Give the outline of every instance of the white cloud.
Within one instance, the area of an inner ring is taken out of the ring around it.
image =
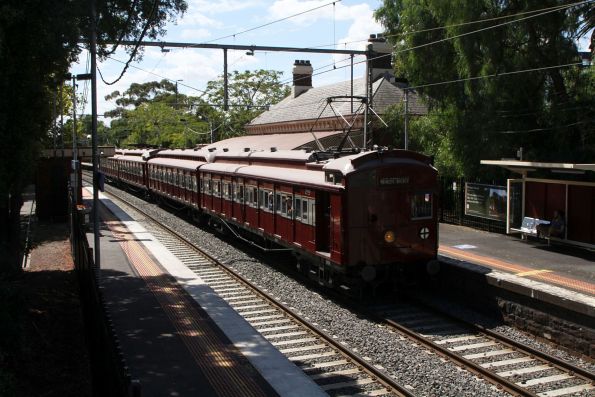
[[[351,6],[338,2],[333,5],[327,5],[331,2],[327,0],[309,0],[305,1],[295,0],[276,0],[268,9],[269,14],[268,16],[270,20],[275,20],[285,18],[295,14],[304,13],[286,20],[289,23],[305,26],[310,25],[322,19],[326,19],[340,21],[346,21],[358,19],[363,17],[373,19],[373,11],[368,4],[364,3],[352,5]],[[315,10],[306,12],[317,7],[321,7]]]
[[[225,25],[220,21],[211,18],[206,16],[202,11],[198,10],[194,10],[187,12],[184,16],[178,23],[179,26],[188,26],[206,28],[221,28]]]
[[[243,10],[257,6],[262,4],[262,1],[248,0],[220,0],[216,1],[210,0],[190,0],[188,3],[188,9],[191,12],[200,12],[210,14],[219,14],[233,12]]]
[[[210,30],[202,28],[197,28],[199,29],[185,29],[181,31],[180,36],[181,38],[196,41],[207,38],[211,36]]]

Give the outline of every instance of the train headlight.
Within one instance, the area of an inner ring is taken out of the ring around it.
[[[395,240],[395,236],[394,232],[389,230],[390,231],[386,231],[384,235],[384,239],[386,243],[393,243]]]
[[[428,227],[424,227],[420,229],[419,234],[420,238],[423,239],[428,239],[430,235],[430,231]]]

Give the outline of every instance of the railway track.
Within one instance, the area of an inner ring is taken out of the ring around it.
[[[132,217],[138,221],[142,221],[145,227],[149,231],[172,253],[208,285],[267,340],[331,396],[345,396],[349,395],[368,396],[414,396],[411,392],[384,373],[381,367],[376,366],[336,340],[324,330],[309,322],[307,318],[282,302],[282,298],[272,296],[215,259],[173,230],[162,224],[145,211],[112,195],[112,200],[117,202],[128,212],[137,212]]]
[[[549,397],[560,396],[595,396],[595,378],[594,374],[527,346],[477,325],[464,322],[413,303],[400,303],[372,308],[373,316],[409,338],[482,378],[513,395]]]
[[[357,394],[362,395],[411,395],[408,390],[396,385],[392,386],[383,384],[383,375],[373,374],[376,369],[365,359],[353,353],[339,351],[344,347],[323,330],[308,326],[308,318],[299,313],[292,313],[281,297],[269,296],[266,291],[259,291],[259,286],[241,285],[243,278],[203,253],[199,259],[193,245],[181,236],[172,235],[171,231],[158,224],[153,224],[149,230],[191,269],[206,282],[256,329],[285,355],[299,366],[331,395]],[[595,387],[593,374],[475,325],[467,324],[416,304],[404,303],[374,308],[371,317],[395,329],[400,335],[404,335],[420,345],[484,379],[512,395],[527,396],[595,396]],[[153,218],[137,208],[148,220]],[[361,313],[369,312],[362,309]]]

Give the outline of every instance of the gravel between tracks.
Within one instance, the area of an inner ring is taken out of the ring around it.
[[[140,206],[163,223],[175,229],[210,254],[231,267],[250,280],[306,316],[320,327],[364,356],[369,358],[375,365],[380,365],[399,382],[410,387],[415,394],[421,396],[503,396],[507,394],[498,390],[494,387],[421,347],[413,344],[408,340],[402,338],[384,326],[367,320],[327,299],[290,278],[274,268],[273,260],[263,258],[246,249],[234,247],[211,233],[203,230],[190,223],[136,197],[123,192],[118,195]],[[533,338],[505,326],[500,326],[497,330],[524,343],[537,346],[578,365],[586,366],[586,363],[548,345],[536,342]]]

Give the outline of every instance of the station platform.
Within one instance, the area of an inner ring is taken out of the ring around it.
[[[590,296],[595,297],[595,252],[586,249],[556,244],[548,245],[547,241],[534,239],[523,240],[519,237],[486,232],[466,227],[447,224],[440,224],[439,255],[446,258],[452,258],[502,272],[509,273],[520,279],[534,280],[549,285],[566,289]]]
[[[101,259],[100,279],[103,295],[112,318],[124,357],[133,379],[139,379],[142,397],[153,396],[323,396],[325,392],[259,334],[196,275],[187,268],[154,237],[107,198],[100,193],[101,235],[100,239]],[[83,191],[84,200],[90,200],[92,192],[86,187]],[[88,241],[93,244],[93,234],[88,233]]]

